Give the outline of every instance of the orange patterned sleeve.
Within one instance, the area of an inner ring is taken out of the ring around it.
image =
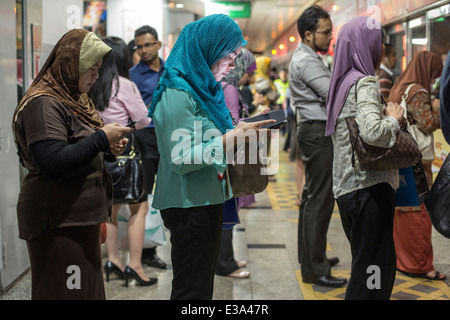
[[[427,134],[431,134],[440,127],[439,107],[433,107],[431,103],[430,98],[427,92],[423,91],[418,91],[411,99],[408,104],[408,109],[412,117],[420,130]]]

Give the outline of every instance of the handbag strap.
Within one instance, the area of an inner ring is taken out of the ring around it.
[[[352,160],[351,158],[352,163],[352,167],[355,168],[356,166],[355,156],[356,148],[356,138],[353,142],[350,138],[350,140],[352,148]],[[357,87],[359,80],[363,79],[361,78],[360,78],[356,81],[355,86],[355,102],[357,105]],[[381,101],[382,104],[386,106],[387,104],[383,97],[383,96],[380,95]],[[355,118],[356,120],[356,117]],[[359,136],[359,133],[358,134]]]
[[[410,89],[415,85],[415,83],[411,83],[413,84],[410,84],[402,95],[402,101],[403,99],[406,103],[406,99],[407,100]]]
[[[356,138],[353,142],[350,136],[350,140],[352,148],[352,157],[351,161],[352,163],[352,167],[354,168],[356,167],[355,156],[355,152]],[[361,78],[360,78],[356,81],[355,86],[355,102],[357,105],[357,87],[358,83]]]

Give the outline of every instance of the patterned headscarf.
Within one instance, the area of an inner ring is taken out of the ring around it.
[[[58,42],[53,49],[41,70],[38,74],[15,110],[13,120],[13,128],[20,114],[32,99],[44,95],[53,97],[58,100],[65,106],[78,118],[96,130],[102,127],[103,123],[92,102],[86,94],[81,94],[78,87],[80,75],[86,71],[102,58],[106,60],[112,49],[102,41],[92,32],[82,29],[74,29],[67,32]]]
[[[231,18],[222,14],[214,14],[191,23],[184,27],[171,52],[165,64],[165,70],[153,95],[153,99],[149,109],[150,118],[157,103],[158,103],[165,88],[176,88],[191,94],[194,98],[207,113],[218,129],[223,133],[234,127],[225,100],[221,84],[216,81],[211,71],[212,65],[238,48],[243,46],[248,42],[244,39],[238,24]]]
[[[388,101],[400,104],[402,100],[402,96],[409,85],[414,83],[419,84],[429,92],[431,88],[431,83],[432,79],[440,78],[443,68],[442,59],[437,54],[427,51],[422,51],[415,55],[402,73],[397,79],[391,90]]]
[[[230,70],[228,74],[222,81],[226,82],[231,85],[237,88],[239,87],[238,83],[239,81],[245,73],[250,72],[256,70],[256,64],[255,59],[252,53],[248,49],[243,48],[241,52],[235,60],[235,68]],[[252,65],[254,69],[252,71]]]

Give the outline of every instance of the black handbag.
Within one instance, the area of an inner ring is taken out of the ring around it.
[[[145,192],[144,174],[144,170],[140,151],[135,141],[134,133],[132,132],[129,137],[131,138],[129,148],[127,147],[128,152],[126,151],[121,155],[116,157],[116,162],[109,162],[105,161],[105,165],[112,176],[113,184],[113,203],[130,203],[135,202],[144,196]]]
[[[435,229],[443,236],[450,239],[450,156],[447,156],[432,186],[425,199],[425,205],[428,211],[432,223]]]

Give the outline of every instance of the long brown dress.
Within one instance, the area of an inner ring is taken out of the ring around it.
[[[85,163],[60,177],[53,178],[41,173],[32,156],[29,148],[34,143],[46,140],[56,140],[74,144],[93,134],[102,127],[103,123],[90,100],[78,88],[79,74],[91,67],[97,61],[107,56],[111,49],[92,33],[81,29],[75,29],[66,33],[56,45],[43,67],[16,109],[13,121],[13,130],[21,162],[28,171],[23,181],[17,207],[19,230],[19,237],[27,241],[31,265],[32,289],[32,299],[105,299],[101,262],[100,239],[100,224],[108,220],[112,201],[112,192],[111,179],[103,164],[103,151],[98,153]]]

